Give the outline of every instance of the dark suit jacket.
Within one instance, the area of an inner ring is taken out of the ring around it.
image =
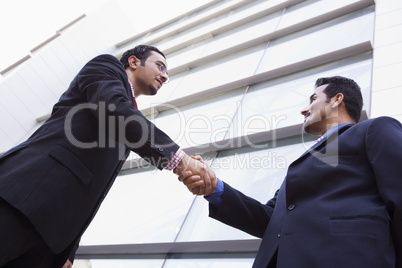
[[[133,98],[124,67],[116,58],[110,55],[101,55],[88,62],[73,80],[67,90],[55,105],[50,118],[26,141],[5,153],[0,159],[0,196],[25,215],[39,232],[54,253],[60,253],[68,247],[74,245],[91,221],[115,179],[131,150],[135,152],[160,169],[164,166],[179,148],[169,137],[150,122],[134,107]]]
[[[282,185],[273,198],[264,205],[225,184],[222,202],[219,206],[210,204],[210,216],[262,239],[253,267],[266,267],[277,250],[277,267],[284,268],[354,268],[358,267],[373,268],[389,268],[402,267],[402,125],[397,121],[386,116],[361,122],[349,128],[345,127],[322,142],[317,143],[313,150],[304,154],[289,166],[287,175]]]

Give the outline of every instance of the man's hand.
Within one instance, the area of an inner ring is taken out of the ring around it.
[[[192,158],[186,154],[173,172],[179,175],[179,180],[183,182],[192,193],[198,195],[209,195],[215,192],[216,187],[217,183],[217,179],[215,174],[209,166],[199,156]]]
[[[62,268],[72,268],[72,262],[68,259],[64,265],[63,264]]]
[[[182,182],[188,189],[188,190],[194,194],[198,194],[201,190],[201,188],[205,189],[204,184],[204,182],[199,175],[191,175],[194,174],[190,171],[184,171],[179,175],[178,180]]]

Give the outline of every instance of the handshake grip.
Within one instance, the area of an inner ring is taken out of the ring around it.
[[[207,196],[214,193],[217,185],[217,180],[216,175],[209,165],[208,166],[200,156],[189,157],[186,153],[183,158],[173,172],[178,175],[179,181],[183,182],[190,192],[191,192],[195,195],[203,195]]]

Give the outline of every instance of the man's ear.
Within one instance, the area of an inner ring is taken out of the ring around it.
[[[342,93],[338,93],[333,97],[331,98],[332,108],[340,107],[339,106],[343,103],[344,95]]]
[[[140,61],[137,57],[133,55],[134,56],[130,56],[128,59],[128,63],[130,67],[136,69]]]

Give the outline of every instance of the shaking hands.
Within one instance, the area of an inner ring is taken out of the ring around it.
[[[211,168],[206,164],[200,156],[191,157],[186,154],[173,172],[178,175],[179,181],[183,182],[190,192],[196,195],[203,195],[207,196],[215,192],[216,187],[217,183],[217,179],[215,174]]]

